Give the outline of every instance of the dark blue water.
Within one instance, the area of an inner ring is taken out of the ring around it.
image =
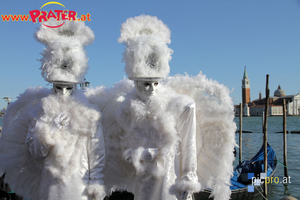
[[[299,155],[300,147],[300,134],[287,134],[287,146],[288,173],[291,183],[286,186],[282,183],[275,184],[275,183],[268,185],[268,200],[278,200],[284,197],[291,196],[300,199],[300,153]],[[242,152],[243,154],[242,159],[251,159],[252,156],[254,156],[261,146],[263,141],[262,126],[262,117],[243,117],[243,123],[242,130],[252,131],[254,133],[243,133],[242,137],[243,147]],[[277,156],[278,162],[277,169],[275,173],[274,177],[278,177],[281,182],[284,175],[283,156],[283,133],[275,133],[283,130],[283,119],[281,115],[281,117],[273,116],[268,118],[268,141],[275,151]],[[288,116],[287,119],[287,129],[289,132],[294,131],[300,131],[300,116]],[[235,118],[237,126],[239,130],[239,118]],[[239,140],[239,135],[237,132],[236,137],[237,144]],[[235,166],[238,162],[238,150],[237,153],[237,158],[235,164]],[[263,196],[255,199],[263,199]]]

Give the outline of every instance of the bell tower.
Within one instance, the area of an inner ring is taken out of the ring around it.
[[[246,67],[245,65],[244,72],[244,73],[242,81],[242,105],[245,106],[245,104],[249,103],[250,101],[250,79],[249,81],[246,69]]]

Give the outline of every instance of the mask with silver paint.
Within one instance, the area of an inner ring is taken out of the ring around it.
[[[159,86],[159,85],[158,81],[148,81],[136,80],[134,81],[136,90],[139,97],[144,101],[148,100],[151,97],[156,95],[157,94],[157,90]]]
[[[64,96],[69,96],[73,94],[73,91],[75,87],[75,84],[65,84],[57,83],[53,83],[53,90],[55,94],[58,94]]]

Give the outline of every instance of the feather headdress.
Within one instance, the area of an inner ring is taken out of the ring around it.
[[[41,73],[44,79],[49,82],[63,82],[80,83],[84,82],[84,77],[87,72],[88,68],[88,58],[85,50],[85,46],[90,45],[94,40],[94,35],[93,31],[82,22],[69,21],[65,21],[61,27],[55,28],[49,28],[41,24],[39,30],[35,34],[35,38],[46,46],[42,54],[43,58],[40,60],[42,64],[41,68],[42,72]],[[51,25],[55,25],[58,23],[63,23],[56,20],[51,20],[47,22]]]
[[[170,37],[171,33],[168,27],[160,20],[156,17],[145,15],[141,15],[136,17],[127,19],[127,21],[121,25],[121,35],[118,41],[126,46],[126,49],[123,55],[123,60],[125,63],[125,71],[129,79],[135,80],[140,79],[158,79],[162,78],[167,77],[170,71],[169,62],[171,59],[172,49],[168,48],[168,46],[171,42]]]

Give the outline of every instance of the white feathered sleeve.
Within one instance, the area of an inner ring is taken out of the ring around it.
[[[180,146],[180,161],[181,175],[180,180],[176,181],[175,188],[179,191],[187,191],[192,193],[200,191],[202,185],[198,182],[197,171],[197,161],[196,138],[196,122],[195,103],[191,102],[185,106],[183,111],[178,120],[177,128],[179,135],[181,139]]]
[[[102,123],[100,122],[97,129],[97,133],[93,136],[90,139],[88,150],[88,154],[90,173],[89,184],[88,189],[88,193],[96,198],[96,200],[102,200],[106,195],[106,193],[104,183],[104,176],[103,172],[105,167],[105,145],[102,128]]]

